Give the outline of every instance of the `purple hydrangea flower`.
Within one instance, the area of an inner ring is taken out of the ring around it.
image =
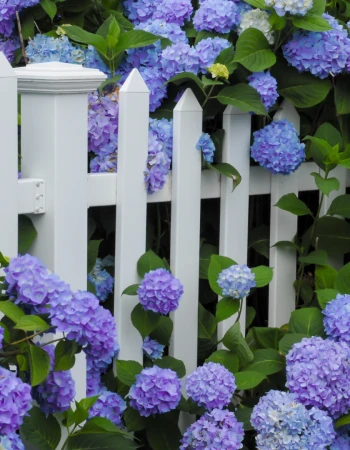
[[[147,417],[156,414],[162,414],[170,411],[176,408],[180,401],[181,397],[181,384],[180,380],[175,372],[169,369],[163,369],[156,366],[144,369],[141,373],[136,376],[136,382],[132,386],[129,393],[130,402],[130,406],[138,411],[141,416]]]
[[[41,0],[0,0],[0,34],[4,35],[5,37],[9,37],[12,33],[15,26],[15,15],[16,11],[20,12],[23,9],[36,5]]]
[[[20,46],[20,43],[18,38],[17,37],[5,39],[0,37],[0,52],[4,53],[5,56],[10,63],[13,63],[15,52]],[[0,9],[1,7],[1,1],[0,3]]]
[[[267,111],[274,105],[278,97],[277,86],[277,82],[275,78],[268,72],[256,72],[248,77],[249,82],[248,84],[252,87],[258,92]]]
[[[30,40],[26,48],[26,53],[30,63],[40,63],[57,61],[57,62],[82,64],[85,59],[84,51],[80,47],[76,47],[72,45],[67,36],[62,36],[58,38],[54,38],[43,34],[36,34],[32,40]]]
[[[240,16],[235,2],[230,0],[203,0],[200,5],[194,16],[193,21],[194,28],[198,31],[215,31],[222,34],[230,32],[233,27],[238,24]]]
[[[251,417],[251,423],[258,433],[256,437],[256,442],[258,450],[284,449],[293,450],[305,449],[310,450],[326,450],[333,440],[335,436],[332,420],[325,412],[314,407],[309,410],[299,402],[294,394],[272,390],[262,397],[254,408]]]
[[[89,418],[98,417],[102,417],[107,419],[119,427],[123,426],[122,422],[121,417],[127,406],[125,401],[121,396],[117,394],[112,392],[105,391],[100,394],[99,398],[95,404],[90,408],[89,413]]]
[[[160,4],[157,7],[153,15],[153,19],[160,19],[164,20],[168,23],[177,24],[181,26],[184,25],[185,21],[189,21],[193,11],[192,3],[191,0],[162,0]]]
[[[110,293],[112,293],[114,286],[114,279],[103,267],[103,259],[97,258],[96,262],[94,267],[88,276],[88,280],[95,286],[96,291],[96,295],[100,301],[104,302],[108,297]]]
[[[104,173],[108,172],[111,173],[116,173],[117,171],[118,166],[117,161],[118,163],[118,157],[117,152],[103,156],[97,156],[90,161],[90,169],[91,173]]]
[[[157,65],[153,67],[140,67],[140,73],[147,86],[150,91],[150,111],[153,112],[161,105],[163,100],[167,97],[167,87],[168,86],[164,85],[165,79],[164,80],[161,67]]]
[[[87,384],[87,388],[86,393],[87,397],[98,395],[104,390],[104,387],[101,381],[101,371],[95,368],[93,358],[90,356],[88,354],[86,359],[87,365],[87,374],[86,378]]]
[[[229,404],[236,389],[235,376],[219,363],[209,362],[198,368],[186,378],[186,392],[191,399],[208,410],[221,409]]]
[[[261,129],[253,133],[254,137],[254,142],[251,148],[251,154],[252,158],[269,171],[274,174],[280,173],[286,175],[296,171],[305,159],[305,144],[301,143],[299,139],[298,134],[293,124],[287,120],[275,121]]]
[[[150,129],[156,137],[157,141],[162,144],[162,152],[166,154],[171,162],[172,157],[173,147],[173,120],[168,120],[164,118],[162,119],[149,119],[149,127]]]
[[[350,295],[344,295],[338,294],[335,299],[328,303],[326,307],[323,311],[324,316],[324,322],[325,330],[328,336],[337,341],[343,341],[350,344]]]
[[[145,275],[137,291],[141,305],[146,310],[150,310],[165,315],[176,310],[178,307],[180,299],[184,291],[181,282],[165,269],[159,268],[161,269],[152,270]]]
[[[181,443],[180,450],[193,450],[191,449],[203,450],[207,449],[214,450],[236,450],[244,448],[242,443],[244,435],[243,425],[238,421],[233,413],[227,410],[214,409],[214,410],[205,414],[187,429],[182,438]]]
[[[298,15],[302,16],[306,14],[308,10],[312,8],[313,4],[313,0],[266,0],[265,5],[269,6],[274,8],[278,16],[283,16],[287,13],[294,15]]]
[[[162,2],[162,0],[124,0],[124,7],[129,20],[136,24],[147,21],[153,18],[154,13]]]
[[[4,332],[5,331],[3,327],[0,324],[0,350],[3,346]]]
[[[213,141],[208,133],[202,133],[202,134],[196,146],[196,149],[202,151],[203,156],[205,161],[209,163],[213,163],[214,159],[214,154],[216,150],[215,145]]]
[[[174,43],[179,42],[188,42],[185,31],[177,23],[171,22],[161,18],[152,19],[146,22],[141,23],[135,26],[135,29],[143,30],[170,40],[170,41]]]
[[[0,436],[0,448],[4,450],[25,450],[24,445],[18,434],[14,433],[10,433],[12,434],[6,434],[6,436]]]
[[[338,431],[335,439],[330,447],[330,450],[350,450],[350,428],[348,427],[341,427]]]
[[[190,45],[183,42],[179,42],[165,48],[162,53],[161,58],[161,63],[163,71],[163,76],[166,81],[175,75],[182,72],[189,72],[197,74],[199,70],[199,59],[197,51],[192,47]]]
[[[69,370],[65,371],[54,371],[55,357],[55,347],[52,345],[46,345],[43,349],[49,354],[51,362],[51,368],[46,380],[35,389],[35,398],[43,412],[50,414],[61,413],[69,409],[71,403],[74,399],[75,395],[75,383]]]
[[[291,392],[295,393],[298,400],[303,404],[307,406],[314,406],[320,409],[325,410],[334,418],[338,418],[341,415],[347,413],[350,408],[350,355],[348,343],[340,342],[338,343],[331,340],[324,340],[319,337],[313,337],[311,338],[305,338],[299,343],[293,345],[286,358],[287,364],[287,386]]]
[[[22,425],[23,419],[32,406],[31,388],[28,384],[24,383],[14,373],[0,366],[0,434],[5,434],[5,435],[14,433]]]
[[[145,180],[147,192],[151,194],[158,191],[162,189],[166,181],[170,168],[171,162],[167,155],[163,150],[163,145],[158,139],[156,134],[151,129],[149,132],[149,143],[147,165],[145,173]]]
[[[217,282],[219,286],[222,290],[223,296],[232,298],[239,299],[243,298],[249,295],[251,289],[256,286],[255,277],[254,273],[252,273],[250,268],[246,265],[233,265],[228,268],[223,270],[219,275]]]
[[[144,339],[143,344],[143,346],[142,346],[144,354],[145,354],[152,360],[161,359],[164,351],[165,346],[152,339],[148,336]]]
[[[209,38],[203,39],[195,46],[195,50],[197,53],[201,71],[204,72],[213,64],[221,52],[223,50],[231,46],[230,42],[226,39],[217,37],[213,38]]]
[[[333,29],[325,32],[317,32],[301,31],[294,33],[292,39],[283,46],[283,54],[287,61],[300,72],[308,71],[317,77],[322,79],[328,77],[330,74],[334,76],[346,70],[350,70],[350,39],[347,31],[343,26],[339,24],[335,18],[325,13],[323,16],[329,23]]]

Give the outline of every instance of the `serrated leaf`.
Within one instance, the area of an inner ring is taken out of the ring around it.
[[[312,214],[310,210],[303,201],[302,201],[293,193],[282,196],[280,199],[274,206],[291,213],[298,216],[302,216]]]
[[[338,272],[332,267],[327,265],[328,266],[320,266],[316,267],[315,276],[315,282],[316,290],[329,289],[333,289],[334,287],[335,280],[337,276]]]
[[[350,294],[350,263],[348,263],[340,269],[335,279],[334,286],[337,291],[338,289],[338,293],[345,294]]]
[[[241,302],[240,300],[227,297],[223,297],[218,303],[216,307],[216,318],[218,322],[220,322],[230,317],[238,312]]]
[[[310,337],[314,336],[318,336],[325,337],[323,322],[323,313],[317,308],[313,307],[311,308],[305,308],[297,310],[292,312],[291,317],[289,324],[289,329],[291,333],[295,333],[304,334]]]
[[[243,372],[239,372],[235,374],[236,383],[238,391],[239,390],[245,390],[252,389],[259,385],[262,381],[266,379],[265,375],[259,372],[250,371],[247,371]]]
[[[253,331],[255,338],[262,347],[267,349],[270,348],[278,350],[278,344],[284,334],[282,330],[278,328],[262,327],[253,327]]]
[[[235,62],[242,64],[247,69],[253,72],[258,72],[263,71],[274,65],[276,61],[276,55],[270,50],[270,46],[265,36],[261,31],[254,28],[247,28],[239,37],[236,44]]]
[[[346,194],[342,195],[340,195],[333,200],[328,210],[327,214],[330,215],[337,215],[341,216],[345,218],[350,218],[350,195]]]
[[[262,115],[266,115],[267,113],[265,106],[262,102],[260,94],[252,87],[247,84],[239,83],[232,86],[223,88],[219,93],[217,97],[220,103],[226,105],[230,105],[234,106],[247,113],[251,112]]]
[[[161,359],[156,361],[155,365],[162,368],[167,368],[172,370],[177,373],[177,374],[179,378],[183,378],[186,374],[186,370],[185,366],[183,362],[173,357],[169,356],[165,356]]]
[[[161,38],[161,37],[145,31],[141,30],[137,30],[133,29],[135,30],[128,31],[122,34],[121,35],[117,44],[114,51],[122,52],[128,49],[138,48],[153,44]]]
[[[155,270],[159,268],[165,268],[165,265],[163,260],[159,257],[151,250],[150,250],[140,257],[137,263],[137,270],[140,277],[144,277],[145,274],[152,270]]]
[[[46,378],[49,373],[50,369],[50,358],[47,352],[41,348],[35,345],[29,345],[28,355],[29,361],[31,386],[36,386],[43,382]]]
[[[338,179],[334,177],[332,178],[325,179],[319,174],[315,172],[310,173],[314,177],[316,185],[321,192],[328,196],[331,192],[335,190],[338,191],[340,188],[340,183]]]
[[[239,368],[239,360],[238,355],[228,350],[218,350],[211,354],[212,355],[206,359],[206,363],[211,362],[219,363],[226,367],[230,372],[234,373],[238,372]]]
[[[307,13],[306,15],[302,16],[292,16],[292,22],[295,27],[310,31],[317,32],[321,32],[328,31],[332,29],[332,27],[326,19],[319,15]]]
[[[12,302],[10,301],[1,301],[0,304],[0,311],[4,314],[16,324],[17,324],[20,319],[25,316],[25,313],[17,306]]]
[[[259,372],[265,375],[271,375],[280,371],[284,368],[285,364],[285,359],[281,356],[277,350],[273,349],[259,349],[254,352],[254,360],[244,368],[243,372],[248,371]]]
[[[51,326],[38,316],[22,316],[18,321],[16,324],[15,329],[19,329],[25,331],[46,331],[51,328]]]
[[[323,249],[330,252],[337,252],[341,254],[344,254],[350,251],[350,224],[344,220],[336,217],[322,216],[317,222],[315,235],[318,237],[317,244],[317,249]]]
[[[317,295],[318,301],[322,309],[324,309],[330,301],[335,299],[339,292],[338,290],[334,289],[321,289],[315,291]]]
[[[138,330],[144,340],[155,328],[156,328],[158,324],[160,319],[160,315],[152,311],[148,311],[144,310],[141,304],[137,304],[133,310],[131,314],[131,320],[135,328]]]
[[[279,349],[282,354],[286,356],[294,344],[298,343],[304,338],[309,336],[305,334],[299,333],[288,333],[280,340],[279,345]]]
[[[252,268],[251,271],[255,276],[255,281],[257,289],[258,288],[266,286],[272,281],[273,275],[273,269],[269,267],[265,266],[257,266],[259,267]]]
[[[51,20],[54,18],[57,12],[57,7],[55,3],[51,0],[40,0],[40,5],[49,16]]]
[[[132,386],[136,380],[136,375],[137,375],[143,370],[143,366],[137,362],[135,361],[129,361],[117,360],[116,362],[117,376],[119,380],[127,386]]]
[[[56,450],[61,439],[61,428],[56,418],[52,414],[47,415],[34,405],[29,411],[27,416],[24,416],[23,423],[20,429],[20,431],[26,442],[41,450]]]
[[[91,45],[104,55],[106,55],[107,51],[107,45],[104,39],[100,36],[96,34],[88,32],[77,26],[70,25],[68,26],[62,26],[68,37],[74,41],[82,44]]]

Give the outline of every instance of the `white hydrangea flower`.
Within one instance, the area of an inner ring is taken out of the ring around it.
[[[242,14],[242,18],[240,23],[238,27],[238,34],[240,34],[244,31],[249,28],[255,28],[261,31],[265,36],[270,44],[274,44],[274,37],[273,33],[272,28],[269,22],[269,16],[267,12],[259,9],[253,9]]]
[[[274,8],[276,12],[279,16],[284,16],[287,12],[291,14],[300,15],[305,15],[309,9],[311,9],[313,5],[313,0],[266,0],[265,2],[266,6],[269,6]]]

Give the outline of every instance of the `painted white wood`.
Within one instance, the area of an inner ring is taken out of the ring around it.
[[[18,221],[17,204],[18,150],[17,87],[17,79],[14,71],[2,52],[0,54],[0,88],[2,103],[0,110],[0,135],[1,139],[0,144],[0,184],[1,206],[0,237],[0,252],[9,257],[13,257],[17,256],[18,250]]]
[[[119,102],[119,128],[117,194],[115,272],[115,288],[114,311],[116,322],[118,327],[120,350],[119,359],[142,362],[142,341],[138,332],[132,324],[130,314],[138,301],[138,297],[121,296],[125,288],[140,281],[137,272],[136,264],[141,255],[145,252],[146,238],[146,225],[147,195],[144,182],[144,173],[148,150],[149,91],[137,69],[133,69],[120,91]]]
[[[19,89],[22,95],[22,169],[23,177],[42,178],[46,181],[46,213],[42,215],[33,215],[32,219],[40,237],[35,240],[31,253],[40,258],[49,268],[70,284],[73,291],[86,289],[87,280],[87,136],[88,92],[97,88],[105,78],[104,74],[93,69],[84,69],[79,66],[60,63],[38,64],[16,70],[19,81]],[[76,381],[77,399],[84,398],[86,394],[85,374],[86,370],[85,358],[82,353],[77,358],[72,374]]]
[[[195,148],[202,132],[202,109],[191,89],[187,89],[178,103],[174,110],[174,144],[173,153],[172,198],[171,249],[171,270],[175,277],[179,278],[184,287],[184,293],[180,301],[179,308],[171,315],[174,322],[174,329],[170,349],[170,354],[184,362],[188,374],[195,370],[197,365],[198,296],[200,228],[201,168],[202,153]]]
[[[226,177],[221,176],[221,197],[220,220],[220,238],[219,251],[220,255],[226,256],[231,258],[239,264],[247,264],[248,229],[249,207],[250,157],[251,116],[232,106],[228,106],[224,112],[223,123],[225,133],[223,149],[223,162],[229,163],[236,168],[242,177],[242,181],[238,187],[233,191],[233,185],[232,180]],[[221,340],[226,332],[236,322],[237,314],[218,324],[218,339]],[[243,299],[242,311],[240,319],[241,331],[245,335],[246,309],[246,300]]]
[[[276,327],[281,326],[289,321],[290,315],[295,308],[295,294],[293,283],[296,277],[296,252],[285,249],[280,249],[276,247],[270,247],[270,265],[274,270],[274,274],[273,279],[269,286],[269,326]],[[271,176],[271,212],[270,235],[270,245],[273,246],[277,241],[286,240],[292,240],[297,232],[297,216],[282,210],[274,206],[282,196],[291,193],[295,193],[298,197],[298,180],[299,174],[296,172],[288,176],[282,175],[275,175]],[[274,120],[286,119],[293,123],[298,132],[300,132],[300,119],[298,114],[294,107],[286,101],[284,101],[279,112],[276,113]]]
[[[44,214],[46,210],[46,184],[45,180],[39,179],[22,179],[18,180],[18,214]]]

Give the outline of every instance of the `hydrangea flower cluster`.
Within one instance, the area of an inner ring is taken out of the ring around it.
[[[313,450],[326,450],[335,438],[335,432],[333,426],[332,419],[324,412],[314,407],[309,410],[299,402],[294,394],[272,390],[262,397],[254,408],[251,417],[251,423],[258,433],[256,437],[256,443],[259,450],[283,449],[294,450],[304,449]]]
[[[15,25],[15,15],[16,11],[20,11],[23,9],[36,5],[41,0],[0,0],[0,9],[1,13],[0,18],[0,34],[5,35],[3,36],[8,37],[11,35]]]
[[[266,6],[273,7],[276,12],[277,16],[284,16],[288,13],[292,15],[299,15],[304,16],[308,10],[312,8],[313,4],[313,0],[266,0],[265,2]]]
[[[325,331],[329,337],[337,341],[344,341],[350,345],[350,295],[344,295],[338,294],[335,299],[328,303],[325,309],[323,310]]]
[[[252,9],[242,13],[241,20],[237,29],[237,33],[240,35],[242,32],[249,28],[254,28],[259,30],[263,33],[270,44],[274,44],[274,32],[272,31],[272,27],[269,21],[269,14],[265,11],[258,9]]]
[[[46,345],[43,349],[49,354],[51,363],[50,371],[45,381],[35,389],[35,398],[43,412],[50,414],[61,413],[69,409],[71,403],[74,399],[75,395],[75,384],[70,371],[54,371],[55,357],[55,347],[52,345]]]
[[[208,68],[208,72],[212,75],[212,78],[222,78],[228,80],[229,78],[229,72],[228,67],[223,64],[218,63],[214,64]]]
[[[200,138],[196,146],[196,149],[202,151],[203,157],[205,161],[209,163],[213,163],[214,159],[214,154],[216,149],[213,141],[208,133],[203,133]]]
[[[20,47],[19,39],[17,38],[13,38],[5,39],[0,37],[0,52],[4,53],[5,56],[10,63],[12,63],[14,59],[14,55],[16,50]],[[1,4],[0,2],[0,6],[1,8]]]
[[[167,80],[179,73],[186,72],[197,74],[199,70],[199,59],[197,55],[195,48],[186,43],[182,42],[178,42],[167,47],[162,51],[161,58],[161,64],[163,72],[163,77]]]
[[[84,51],[80,48],[72,45],[67,36],[62,36],[59,38],[55,38],[40,34],[36,34],[32,40],[30,40],[26,48],[26,53],[30,63],[57,62],[83,64],[85,57]]]
[[[99,300],[103,302],[107,299],[110,293],[112,293],[114,286],[114,279],[104,267],[106,267],[105,263],[106,257],[104,260],[97,258],[96,262],[94,267],[88,276],[88,280],[93,284],[96,290],[96,295]]]
[[[149,132],[149,144],[148,151],[147,166],[144,174],[145,176],[144,180],[146,185],[147,192],[151,194],[158,191],[162,189],[165,183],[170,169],[171,161],[167,155],[163,150],[163,145],[158,139],[156,133],[151,130]]]
[[[343,342],[338,343],[331,340],[324,340],[319,337],[313,337],[311,338],[305,338],[299,343],[293,345],[286,358],[287,364],[287,386],[291,392],[295,394],[298,401],[307,406],[314,406],[320,409],[325,410],[334,418],[338,418],[341,415],[347,413],[350,408],[350,371],[349,348],[348,344]]]
[[[156,137],[158,141],[162,144],[162,150],[167,156],[171,162],[172,157],[173,147],[173,120],[168,120],[164,118],[162,119],[149,119],[149,127],[150,129]]]
[[[226,39],[218,37],[202,39],[195,47],[199,63],[199,69],[202,73],[206,73],[207,69],[214,64],[216,59],[223,50],[231,46],[230,42]]]
[[[330,447],[330,450],[350,450],[350,429],[347,427],[342,427],[338,432],[335,439]]]
[[[0,366],[0,435],[10,435],[16,432],[22,424],[24,416],[26,416],[28,411],[31,409],[32,405],[31,388],[28,384],[24,383],[17,377],[15,373],[8,370]]]
[[[248,77],[249,85],[257,90],[267,111],[274,105],[278,97],[277,86],[277,82],[275,78],[268,72],[256,72]]]
[[[181,384],[180,380],[175,372],[169,369],[162,369],[154,365],[153,367],[144,369],[136,377],[136,382],[132,386],[129,393],[130,402],[130,406],[138,411],[141,416],[147,417],[154,414],[160,414],[168,412],[176,408],[180,401],[181,397]]]
[[[348,35],[348,31],[333,17],[325,13],[323,16],[329,23],[333,29],[325,32],[312,32],[302,31],[294,33],[290,41],[283,46],[283,54],[287,61],[300,72],[308,71],[317,77],[322,79],[328,77],[330,74],[334,76],[346,70],[350,70],[350,39]]]
[[[97,156],[90,161],[90,169],[91,173],[107,173],[105,172],[115,173],[117,172],[118,164],[118,156],[117,152],[112,153],[105,156]]]
[[[201,0],[199,9],[196,12],[193,18],[193,22],[194,28],[198,31],[215,31],[222,34],[227,33],[239,22],[239,13],[235,2],[228,0]]]
[[[98,417],[106,418],[112,422],[119,427],[123,426],[121,417],[127,406],[123,398],[119,395],[113,392],[103,391],[94,405],[90,408],[89,413],[89,418]]]
[[[299,139],[298,134],[293,124],[287,120],[275,121],[261,129],[253,133],[254,138],[254,142],[251,148],[251,157],[262,166],[274,174],[282,174],[287,175],[297,170],[305,158],[305,144],[301,143]]]
[[[127,15],[130,21],[132,21],[135,25],[141,22],[147,21],[153,18],[153,14],[162,2],[162,0],[124,0],[124,7]]]
[[[139,24],[141,22],[145,22],[150,20],[159,19],[163,20],[169,23],[174,23],[181,26],[184,25],[185,21],[189,20],[193,10],[193,8],[190,0],[125,0],[124,5],[125,9],[130,21],[131,21],[135,24]]]
[[[0,327],[0,350],[3,346],[4,332],[5,331],[3,327],[1,325]]]
[[[205,414],[197,421],[188,428],[184,434],[181,443],[180,450],[188,450],[195,449],[202,450],[206,449],[215,450],[237,450],[243,448],[243,444],[242,443],[244,435],[243,425],[238,421],[233,413],[227,410],[214,409],[214,410]]]
[[[184,291],[181,282],[177,279],[166,269],[160,268],[146,273],[137,291],[141,305],[146,310],[150,310],[165,315],[176,310],[178,307],[180,299]]]
[[[223,296],[232,298],[239,299],[243,298],[249,295],[250,290],[256,286],[255,277],[254,273],[252,273],[250,268],[246,264],[242,265],[233,265],[229,268],[225,269],[219,274],[217,282],[222,291]]]
[[[148,356],[151,360],[154,360],[161,359],[164,351],[165,346],[152,339],[148,336],[144,339],[143,344],[143,346],[142,346],[144,354]]]
[[[186,378],[186,391],[189,397],[200,406],[204,406],[208,410],[221,409],[229,404],[236,389],[235,376],[219,363],[209,362],[198,368]]]
[[[4,450],[25,450],[23,443],[20,438],[18,434],[14,433],[10,433],[12,434],[8,434],[5,436],[0,436],[0,448]]]

